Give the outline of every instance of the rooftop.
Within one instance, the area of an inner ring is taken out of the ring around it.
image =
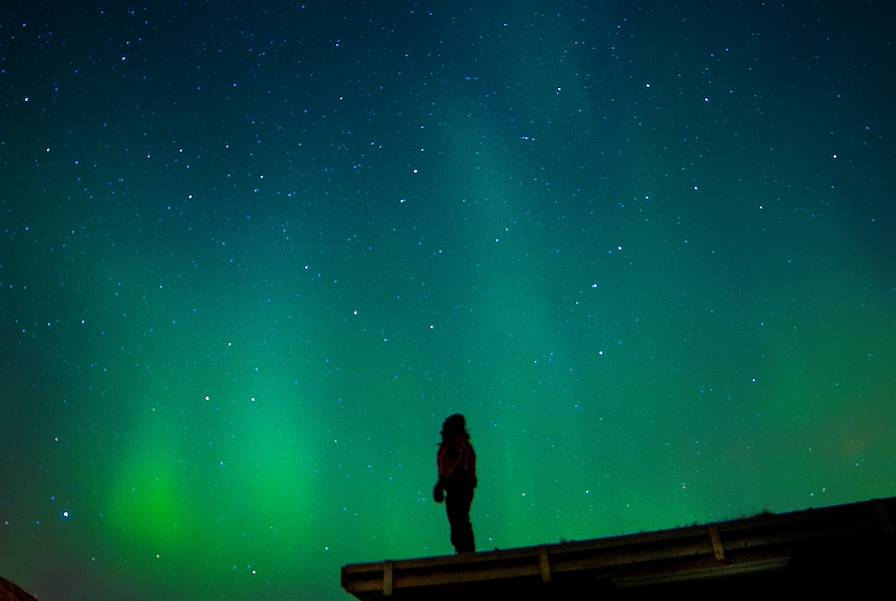
[[[342,588],[362,601],[385,599],[495,598],[509,599],[578,598],[584,593],[620,598],[664,592],[668,589],[688,593],[732,591],[756,593],[785,588],[804,593],[842,584],[856,589],[884,584],[896,566],[893,523],[896,518],[896,497],[780,514],[763,513],[754,517],[646,533],[466,554],[347,565],[341,569]]]

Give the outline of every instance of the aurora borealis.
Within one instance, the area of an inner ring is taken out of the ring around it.
[[[894,11],[888,2],[196,2],[134,3],[17,2],[0,10],[0,572],[45,600],[208,599],[347,599],[338,582],[341,564],[451,553],[444,510],[431,500],[439,427],[449,413],[464,412],[480,464],[472,521],[480,550],[582,539],[896,495],[896,209],[894,205]]]

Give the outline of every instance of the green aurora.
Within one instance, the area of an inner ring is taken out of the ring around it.
[[[827,9],[814,3],[584,2],[406,2],[205,3],[189,1],[142,8],[115,2],[54,8],[29,1],[0,11],[0,431],[0,573],[45,599],[346,599],[338,581],[341,564],[451,553],[444,508],[431,502],[439,426],[450,412],[465,413],[479,460],[480,481],[471,514],[480,550],[597,537],[896,495],[896,210],[894,206],[894,14],[888,3],[867,1]]]

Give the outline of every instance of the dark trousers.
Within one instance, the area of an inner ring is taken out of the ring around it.
[[[468,552],[475,552],[475,542],[469,515],[473,496],[473,489],[469,487],[452,487],[447,490],[446,499],[446,510],[451,530],[450,539],[457,553]]]

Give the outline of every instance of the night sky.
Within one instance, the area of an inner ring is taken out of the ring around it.
[[[896,95],[896,20],[890,2],[514,2],[181,2],[4,2],[0,23],[0,573],[47,600],[345,599],[338,577],[341,564],[452,553],[444,507],[431,502],[439,428],[449,413],[464,412],[480,464],[472,517],[480,550],[598,537],[896,495],[896,227],[893,99]]]

